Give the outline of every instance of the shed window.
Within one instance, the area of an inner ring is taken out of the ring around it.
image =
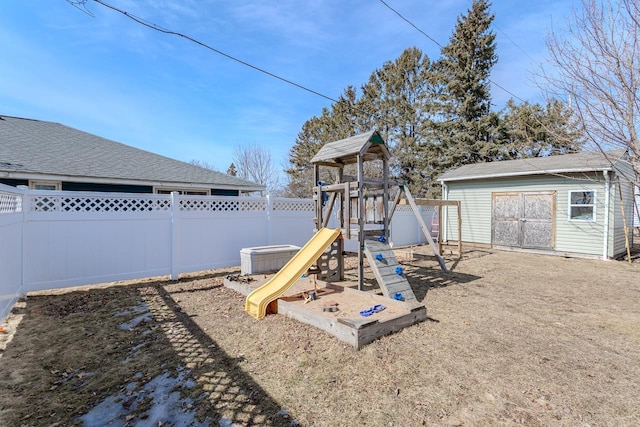
[[[595,221],[595,202],[596,192],[592,190],[587,191],[569,191],[569,220],[584,221]]]

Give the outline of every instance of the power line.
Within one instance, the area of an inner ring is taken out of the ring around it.
[[[492,27],[493,26],[506,38],[523,53],[533,62],[535,61],[529,54],[528,52],[527,52],[522,48],[510,37],[494,23],[492,23]]]
[[[67,2],[81,11],[86,14],[94,18],[95,18],[95,16],[91,11],[87,9],[86,4],[86,0],[85,1],[79,0],[81,1],[71,0],[66,0]]]
[[[321,97],[334,103],[338,103],[338,100],[315,90],[257,66],[213,47],[192,37],[179,32],[164,28],[152,22],[124,10],[118,8],[102,0],[92,0],[103,6],[122,14],[132,20],[151,29],[165,34],[172,35],[188,40],[216,53],[257,71],[308,92]],[[418,27],[383,0],[378,0],[384,5],[426,37],[440,47],[443,47],[440,43]],[[67,0],[67,2],[80,9],[92,16],[94,15],[85,7],[89,0]],[[523,102],[526,102],[502,86],[489,79],[489,81],[507,93]]]
[[[407,18],[383,0],[379,0],[382,4],[397,15],[403,20],[441,48],[444,48],[440,43],[417,26]],[[489,82],[501,89],[505,92],[524,103],[526,101],[521,98],[505,88],[501,85],[497,83],[490,79],[488,79]]]
[[[247,62],[217,49],[188,35],[162,27],[152,22],[100,0],[92,0],[97,3],[124,15],[130,19],[153,30],[166,34],[178,36],[225,57],[269,76],[330,101],[336,104],[340,103],[339,100],[283,77]],[[360,112],[370,116],[375,117],[387,125],[393,124],[387,121],[376,114],[350,102],[347,102],[346,108],[354,113]],[[91,16],[96,16],[88,10],[86,5],[89,0],[65,0],[70,4]]]
[[[92,0],[97,3],[124,15],[134,21],[149,28],[162,33],[179,37],[186,39],[216,53],[250,68],[303,90],[316,95],[333,102],[337,103],[338,100],[298,83],[240,59],[224,52],[196,39],[182,33],[163,28],[151,22],[136,16],[124,10],[118,8],[101,0]],[[85,6],[88,0],[80,0],[76,1],[66,0],[70,3],[77,7],[81,5]]]
[[[161,27],[158,25],[116,7],[101,0],[92,0],[97,3],[124,15],[134,21],[151,29],[165,34],[178,36],[194,43],[225,57],[290,85],[294,86],[335,103],[339,103],[339,101],[312,89],[259,67],[221,51],[207,44],[187,35]],[[383,0],[378,0],[385,6],[426,37],[441,48],[443,47],[440,43],[418,27]],[[86,5],[89,0],[66,0],[70,4],[91,16],[96,17],[93,13],[87,9]],[[524,100],[490,79],[489,81],[507,93],[523,102]],[[348,103],[347,108],[351,110],[361,111],[374,116],[377,115]],[[393,124],[383,119],[382,119],[383,124]],[[376,118],[380,119],[378,115]]]
[[[124,10],[118,8],[102,0],[92,0],[103,6],[122,14],[132,20],[151,29],[165,34],[172,35],[183,38],[198,45],[243,65],[293,86],[328,100],[336,104],[341,101],[300,84],[247,62],[217,49],[188,35],[162,27],[152,22]],[[383,4],[416,29],[436,44],[441,47],[443,46],[403,16],[384,1],[380,0]],[[357,107],[349,102],[346,107],[353,112],[359,111],[375,117],[383,123],[389,125],[393,125],[393,123],[388,121],[374,113]],[[67,2],[87,13],[91,16],[95,16],[85,7],[89,0],[67,0]],[[489,80],[490,82],[524,102],[523,100],[510,92],[499,84]]]
[[[442,45],[437,41],[406,18],[396,10],[383,0],[379,0],[380,2],[397,15],[403,20],[414,28],[421,33],[430,40],[441,48],[443,48],[443,45]]]

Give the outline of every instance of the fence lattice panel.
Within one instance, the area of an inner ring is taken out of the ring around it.
[[[171,209],[171,202],[169,198],[150,198],[147,196],[136,197],[106,196],[98,195],[94,196],[44,195],[33,195],[30,200],[31,211],[38,212],[81,212],[85,213],[106,212],[164,212]]]
[[[22,212],[22,199],[19,195],[9,194],[0,193],[0,213],[7,213]]]
[[[199,197],[197,198],[184,198],[179,200],[179,208],[181,211],[192,212],[219,212],[242,211],[265,211],[267,208],[267,204],[266,200],[261,200],[242,198],[237,197],[232,199],[218,199]]]
[[[314,200],[274,200],[273,205],[273,210],[276,211],[304,212],[313,212],[315,208]]]

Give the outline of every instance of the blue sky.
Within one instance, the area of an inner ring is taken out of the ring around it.
[[[0,6],[0,114],[52,121],[183,161],[201,160],[224,172],[231,162],[235,146],[259,145],[270,151],[274,164],[283,165],[303,123],[332,102],[282,82],[176,36],[167,35],[149,29],[118,13],[90,0],[86,6],[95,16],[91,17],[63,0],[3,0]],[[167,29],[185,34],[228,54],[336,99],[348,85],[361,86],[383,62],[396,59],[405,48],[416,46],[433,59],[439,58],[439,47],[394,14],[378,0],[104,0],[110,4]],[[539,91],[530,81],[530,73],[545,56],[544,40],[549,26],[561,24],[570,11],[572,0],[493,0],[498,61],[492,72],[492,80],[524,100],[540,101]],[[468,10],[471,0],[386,0],[387,3],[444,46],[448,41],[459,15]],[[497,110],[502,107],[511,95],[494,86],[491,93]]]

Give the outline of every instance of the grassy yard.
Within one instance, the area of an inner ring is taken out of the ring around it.
[[[237,270],[208,271],[172,282],[158,279],[102,285],[86,290],[32,294],[15,311],[5,326],[4,347],[0,361],[0,425],[24,426],[110,425],[114,426],[243,425],[366,426],[453,425],[640,425],[640,263],[611,262],[470,249],[461,260],[446,260],[453,272],[445,277],[434,260],[424,257],[401,261],[416,295],[427,307],[429,320],[355,350],[323,332],[277,314],[258,321],[244,313],[244,297],[222,286],[224,276]]]

